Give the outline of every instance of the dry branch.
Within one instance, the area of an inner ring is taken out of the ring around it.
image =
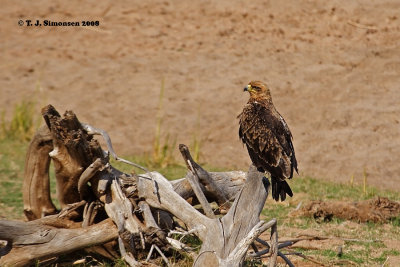
[[[196,196],[203,208],[206,215],[210,218],[215,218],[215,216],[209,203],[201,188],[200,189],[199,179],[200,181],[199,176],[193,166],[193,161],[187,147],[181,144],[179,147],[187,167],[191,173],[187,178]]]
[[[187,146],[183,144],[179,144],[179,149],[186,164],[190,172],[203,184],[205,188],[217,201],[220,206],[224,206],[226,210],[230,208],[230,204],[228,199],[225,195],[224,191],[219,188],[215,182],[211,177],[208,172],[204,170],[201,166],[194,161],[191,155]],[[193,179],[189,179],[189,182],[193,181]]]
[[[97,172],[103,168],[104,168],[104,164],[102,162],[100,158],[97,158],[81,175],[78,181],[78,190],[81,199],[88,195],[88,186],[87,184],[90,180]]]

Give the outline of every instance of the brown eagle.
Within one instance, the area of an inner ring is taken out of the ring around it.
[[[292,197],[293,195],[291,189],[285,179],[293,177],[293,170],[298,171],[294,148],[292,142],[292,135],[284,119],[274,107],[269,89],[265,84],[259,81],[251,81],[244,90],[250,92],[250,97],[241,114],[239,114],[239,136],[247,148],[250,157],[253,163],[261,173],[266,171],[271,174],[272,196],[277,202],[281,198],[281,201],[285,200],[287,194]]]

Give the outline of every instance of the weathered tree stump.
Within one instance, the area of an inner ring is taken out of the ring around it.
[[[37,131],[31,142],[27,152],[25,164],[25,172],[23,186],[24,213],[28,220],[32,220],[40,218],[43,216],[54,214],[56,213],[56,209],[50,198],[50,191],[49,168],[51,158],[50,158],[49,153],[53,150],[52,139],[50,132],[47,126],[42,126]]]
[[[172,233],[193,234],[203,241],[199,253],[190,252],[194,259],[194,266],[239,266],[243,264],[248,248],[264,230],[271,228],[271,256],[270,266],[274,266],[277,253],[277,242],[276,219],[269,222],[260,221],[259,217],[268,194],[269,183],[267,179],[252,166],[248,173],[239,171],[210,173],[205,170],[192,159],[186,146],[180,144],[180,150],[188,168],[188,174],[184,178],[173,181],[169,181],[158,172],[147,172],[143,174],[126,174],[114,168],[109,162],[110,155],[116,159],[137,166],[116,156],[108,136],[105,132],[80,122],[72,111],[66,111],[63,117],[50,105],[41,110],[47,126],[40,128],[32,140],[27,153],[24,183],[24,212],[29,222],[0,221],[0,240],[7,240],[7,245],[0,249],[0,265],[22,266],[78,250],[86,249],[107,256],[104,246],[110,248],[117,244],[122,258],[131,266],[141,266],[141,262],[149,259],[152,251],[156,250],[163,257],[164,261],[169,261],[165,255],[172,255],[171,250],[186,252],[189,245],[168,236]],[[57,188],[57,198],[61,206],[62,211],[57,211],[50,197],[49,168],[50,160],[54,163]],[[105,137],[109,151],[103,151],[98,142],[93,137],[98,132]],[[189,204],[188,198],[198,199],[204,212]],[[213,200],[220,206],[216,214],[210,205]],[[177,230],[176,226],[187,227],[183,230]],[[116,253],[107,253],[111,259]]]

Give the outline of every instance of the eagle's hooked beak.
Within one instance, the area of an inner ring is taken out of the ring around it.
[[[251,85],[249,84],[245,87],[244,87],[243,91],[245,92],[246,91],[250,92],[252,89]]]

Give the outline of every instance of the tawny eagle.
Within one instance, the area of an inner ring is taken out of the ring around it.
[[[293,170],[298,171],[294,148],[292,142],[292,135],[287,124],[283,118],[275,108],[273,104],[269,88],[263,82],[257,81],[251,81],[243,90],[250,93],[250,97],[241,114],[239,114],[239,136],[247,148],[250,157],[253,163],[260,172],[269,172],[271,176],[272,192],[273,199],[282,201],[286,199],[286,194],[292,197],[293,195],[292,191],[285,179],[293,177]]]

